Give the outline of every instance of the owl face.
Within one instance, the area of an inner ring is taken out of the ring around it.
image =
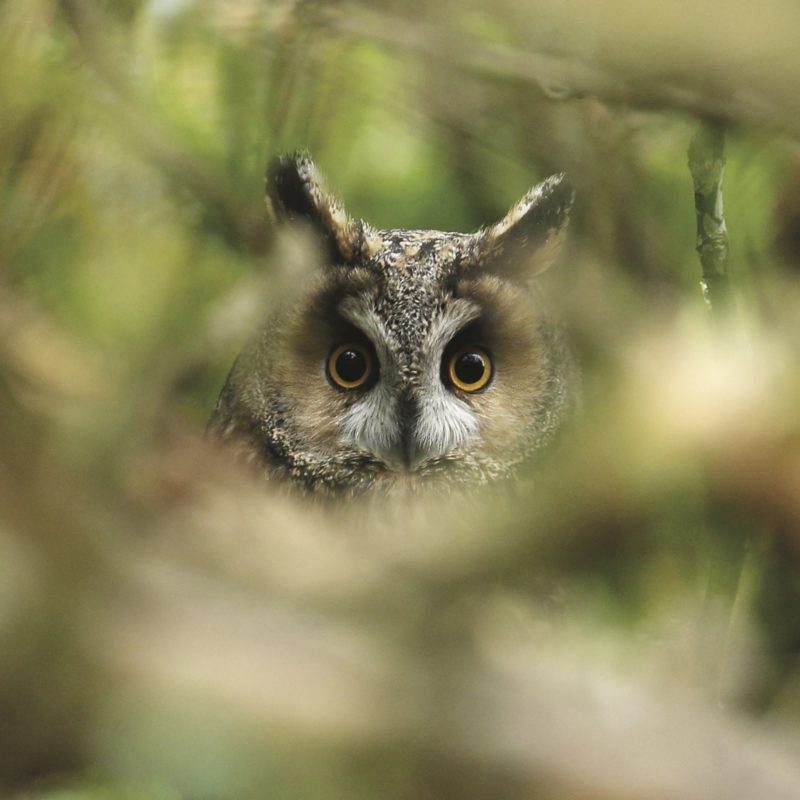
[[[312,163],[303,155],[279,159],[269,171],[268,195],[279,222],[308,219],[322,237],[329,260],[298,298],[270,318],[236,361],[210,423],[221,437],[233,440],[274,478],[290,478],[307,489],[332,493],[394,490],[484,482],[507,475],[553,434],[568,403],[571,370],[567,350],[527,279],[551,261],[567,220],[572,195],[558,176],[534,188],[496,225],[473,234],[374,229],[362,220],[352,220],[324,189]]]

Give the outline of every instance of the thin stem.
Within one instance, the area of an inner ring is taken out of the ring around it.
[[[728,261],[729,249],[728,234],[724,216],[722,184],[725,164],[724,145],[724,130],[721,126],[702,123],[692,140],[688,152],[688,164],[693,180],[697,227],[697,249],[702,267],[702,277],[701,284],[706,302],[717,311],[729,303],[730,291],[728,277]]]

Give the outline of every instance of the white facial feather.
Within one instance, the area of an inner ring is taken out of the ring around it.
[[[421,413],[415,428],[416,462],[420,462],[448,455],[464,447],[479,432],[479,423],[473,412],[465,402],[455,397],[441,386],[431,388],[423,401]]]
[[[400,439],[401,431],[397,410],[398,404],[389,384],[384,380],[380,380],[364,397],[354,404],[344,415],[340,423],[340,429],[343,440],[382,458],[393,451]]]
[[[394,366],[390,353],[393,343],[391,334],[382,321],[365,302],[355,297],[347,297],[339,306],[340,315],[357,327],[372,343],[379,361],[381,378],[367,394],[347,410],[340,423],[341,435],[344,441],[381,457],[391,452],[397,444],[401,435],[401,427],[398,415],[398,401],[392,389]]]
[[[421,460],[431,459],[444,456],[465,446],[479,432],[479,422],[467,403],[457,397],[443,386],[440,375],[442,358],[445,348],[464,327],[479,316],[481,310],[473,303],[463,299],[455,299],[446,306],[441,316],[435,320],[427,337],[424,350],[428,354],[421,391],[420,414],[415,430],[416,446]]]

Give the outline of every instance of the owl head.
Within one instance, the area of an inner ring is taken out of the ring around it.
[[[267,173],[267,200],[278,224],[311,226],[326,253],[321,266],[293,300],[271,315],[234,363],[209,425],[220,438],[233,441],[273,479],[288,479],[307,490],[336,494],[483,483],[509,474],[553,436],[569,404],[572,366],[559,330],[543,309],[534,278],[555,259],[567,222],[573,194],[561,175],[553,176],[529,191],[499,222],[473,233],[374,228],[363,220],[352,218],[327,190],[313,162],[302,153],[275,159]]]

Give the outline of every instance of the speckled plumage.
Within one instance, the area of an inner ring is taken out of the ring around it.
[[[561,176],[554,176],[530,191],[499,223],[472,234],[419,230],[379,230],[347,215],[337,200],[327,193],[312,161],[305,155],[277,158],[267,176],[267,195],[278,222],[309,220],[326,242],[329,263],[317,273],[298,299],[274,314],[236,360],[209,425],[221,438],[233,441],[273,479],[288,478],[307,490],[343,494],[484,482],[507,475],[553,435],[570,403],[572,369],[568,351],[528,279],[552,262],[567,222],[572,195]],[[363,389],[342,392],[326,375],[325,361],[335,344],[354,340],[374,350],[378,379]],[[478,345],[491,355],[494,373],[488,388],[473,395],[448,384],[443,374],[443,358],[458,343]]]

